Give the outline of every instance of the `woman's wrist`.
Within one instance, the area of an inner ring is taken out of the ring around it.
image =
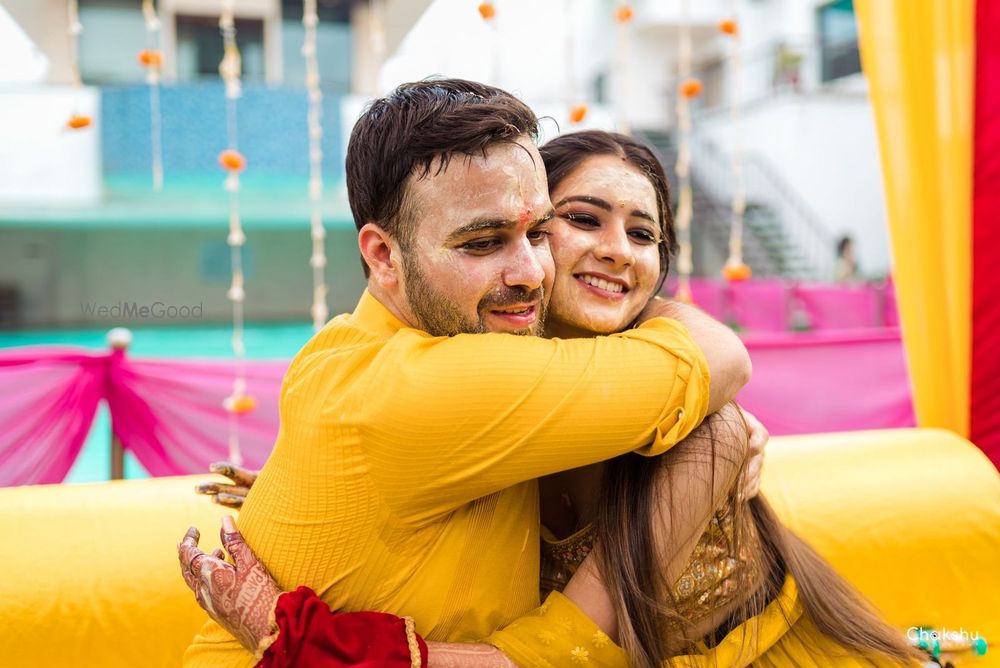
[[[266,634],[258,640],[256,648],[254,651],[255,661],[260,662],[266,652],[278,639],[280,632],[280,628],[276,619],[276,610],[283,596],[287,596],[288,592],[280,592],[271,606],[268,617],[268,624],[266,630]]]
[[[512,661],[503,651],[491,645],[485,644],[453,643],[433,642],[427,644],[429,654],[427,668],[517,668],[517,664]]]

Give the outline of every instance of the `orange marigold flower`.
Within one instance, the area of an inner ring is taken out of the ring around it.
[[[741,262],[728,263],[723,267],[722,274],[725,279],[730,282],[740,282],[748,280],[752,274],[751,268],[747,265]]]
[[[681,82],[679,89],[682,95],[687,98],[694,98],[701,94],[703,89],[703,85],[700,80],[693,78],[689,78]]]
[[[738,30],[738,23],[733,19],[725,19],[719,22],[718,27],[721,32],[727,35],[733,35],[737,34]]]
[[[495,5],[491,2],[483,2],[478,5],[478,10],[481,16],[485,20],[490,20],[494,18],[496,14],[496,10]]]
[[[67,127],[71,129],[76,130],[88,127],[93,124],[90,116],[73,114],[67,121]]]
[[[569,118],[572,123],[579,123],[583,121],[588,112],[588,108],[586,104],[580,104],[572,107],[569,113]]]
[[[157,68],[162,65],[162,52],[154,49],[146,49],[139,52],[138,57],[138,61],[143,67]]]
[[[229,172],[240,172],[246,167],[246,161],[243,155],[237,151],[232,149],[228,149],[220,152],[218,159],[220,165]]]
[[[256,407],[256,402],[254,398],[245,394],[240,394],[227,399],[224,405],[229,412],[239,415],[247,414],[253,412]]]
[[[625,4],[618,6],[615,12],[615,20],[622,24],[630,22],[634,17],[634,10],[628,5]]]

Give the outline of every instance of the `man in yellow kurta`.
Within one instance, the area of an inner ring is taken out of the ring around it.
[[[634,451],[655,456],[686,436],[708,413],[728,401],[748,378],[749,362],[741,343],[727,329],[694,310],[671,305],[673,319],[656,317],[625,333],[592,339],[549,340],[529,335],[539,333],[552,275],[546,225],[552,214],[542,162],[531,139],[537,130],[535,117],[522,103],[500,90],[470,82],[444,80],[405,85],[371,105],[355,127],[348,150],[346,179],[369,286],[353,313],[335,318],[298,353],[284,379],[280,404],[281,424],[276,445],[240,513],[239,530],[284,590],[307,585],[335,610],[379,610],[412,616],[427,640],[478,641],[538,606],[539,513],[536,478]],[[187,666],[249,666],[255,658],[212,621],[208,623],[184,657]],[[593,624],[570,604],[583,629]]]

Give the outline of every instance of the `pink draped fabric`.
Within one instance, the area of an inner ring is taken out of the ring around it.
[[[223,400],[231,394],[235,369],[232,361],[135,360],[111,366],[108,400],[114,430],[125,448],[133,452],[140,463],[154,476],[204,472],[208,462],[228,458],[229,419],[238,419],[240,449],[247,467],[258,468],[264,463],[274,443],[278,425],[278,403],[281,381],[288,365],[287,361],[256,361],[246,363],[247,393],[256,400],[257,408],[252,413],[234,418],[223,408]]]
[[[246,465],[260,467],[270,451],[277,433],[279,389],[288,361],[257,361],[247,364],[247,392],[257,400],[257,409],[251,414],[232,419],[221,403],[232,392],[234,361],[163,361],[131,359],[119,352],[96,353],[60,347],[25,347],[0,350],[0,482],[0,486],[61,482],[71,468],[88,435],[99,401],[108,401],[115,434],[153,476],[203,473],[209,461],[228,458],[229,420],[237,419],[241,449]]]
[[[760,419],[774,435],[905,427],[916,426],[911,391],[899,329],[745,335],[743,339],[750,353],[753,364],[753,378],[740,394],[739,401]]]
[[[132,359],[118,352],[92,352],[56,347],[28,347],[0,350],[0,486],[61,482],[71,468],[87,436],[99,401],[107,400],[117,438],[154,476],[202,473],[209,462],[228,457],[229,416],[221,404],[231,392],[234,370],[233,361]],[[787,434],[911,426],[915,423],[899,330],[858,330],[830,332],[744,334],[754,365],[753,379],[739,399],[776,434]],[[248,467],[262,466],[278,433],[278,397],[287,361],[247,361],[248,393],[256,399],[257,410],[238,418],[242,454]]]
[[[104,394],[109,353],[91,353],[76,349],[59,347],[39,348],[28,347],[0,350],[0,474],[0,486],[40,483],[60,482],[70,470],[87,437],[99,402]]]

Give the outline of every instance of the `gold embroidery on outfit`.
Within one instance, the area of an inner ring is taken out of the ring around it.
[[[677,612],[690,623],[695,623],[733,602],[739,593],[752,590],[756,572],[747,547],[748,540],[742,539],[737,549],[735,512],[733,506],[727,503],[712,518],[696,545],[687,566],[672,587],[677,606]],[[540,586],[544,597],[551,591],[561,591],[592,549],[597,534],[592,524],[563,540],[542,540],[541,571]]]

